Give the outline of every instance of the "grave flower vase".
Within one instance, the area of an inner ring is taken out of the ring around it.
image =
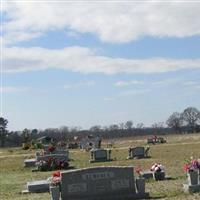
[[[200,186],[200,168],[198,171],[198,183]]]
[[[160,180],[164,180],[165,178],[165,172],[161,171],[162,172],[154,172],[154,178],[156,181]]]
[[[196,170],[192,171],[189,171],[187,175],[188,175],[188,184],[191,185],[198,185],[198,171],[194,171]]]
[[[60,200],[60,190],[59,186],[50,186],[51,200]]]
[[[143,178],[138,178],[140,179],[136,179],[136,186],[138,193],[143,194],[145,193],[145,179]]]

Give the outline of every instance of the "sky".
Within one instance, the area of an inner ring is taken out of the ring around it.
[[[41,129],[65,126],[78,126],[85,130],[95,125],[106,126],[131,120],[135,125],[141,122],[150,127],[154,122],[165,122],[173,112],[181,112],[186,108],[190,106],[200,109],[200,1],[127,1],[123,0],[119,1],[69,1],[65,0],[59,1],[34,0],[30,1],[16,0],[1,1],[1,115],[9,121],[8,130],[21,130],[25,128],[37,128]]]

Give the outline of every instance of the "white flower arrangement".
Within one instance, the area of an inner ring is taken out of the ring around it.
[[[155,163],[151,168],[150,170],[154,172],[164,172],[165,171],[165,167],[161,164],[159,163]]]

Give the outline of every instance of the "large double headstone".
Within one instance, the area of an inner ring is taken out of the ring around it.
[[[88,168],[68,171],[61,173],[61,192],[60,194],[61,200],[69,200],[67,199],[74,200],[114,200],[118,199],[122,200],[131,199],[147,198],[149,195],[143,191],[142,193],[140,189],[136,191],[136,186],[134,176],[134,171],[133,167],[96,167],[92,168]],[[51,188],[53,200],[60,199],[54,195],[54,191],[58,191],[54,188]]]

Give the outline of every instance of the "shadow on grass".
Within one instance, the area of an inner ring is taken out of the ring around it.
[[[160,196],[152,197],[147,198],[150,199],[154,199],[152,200],[157,199],[162,199],[168,197],[165,195],[158,195]]]

